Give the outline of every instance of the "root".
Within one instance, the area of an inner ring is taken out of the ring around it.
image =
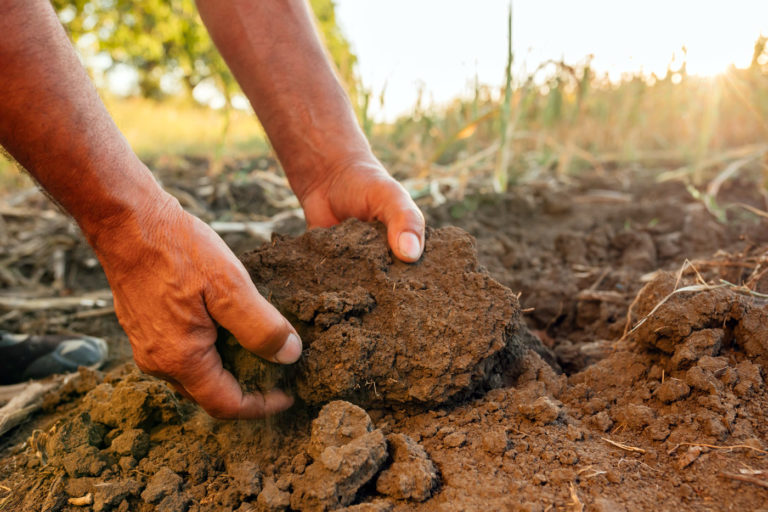
[[[595,469],[594,465],[589,465],[577,471],[577,476],[578,474],[581,478],[588,479],[608,473],[606,471],[599,469]]]

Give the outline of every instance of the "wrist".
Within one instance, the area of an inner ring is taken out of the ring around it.
[[[283,164],[287,176],[293,190],[300,201],[310,193],[331,183],[351,168],[369,168],[373,171],[385,169],[367,145],[355,148],[345,147],[325,152],[316,158],[310,156],[305,159],[296,158],[291,166]]]
[[[76,221],[88,240],[98,238],[102,232],[117,229],[139,213],[149,209],[152,204],[160,201],[165,193],[145,165],[136,159],[135,163],[121,166],[119,170],[109,169],[91,173],[94,177],[87,186],[78,185],[79,193],[68,193],[58,198]]]
[[[152,179],[151,183],[137,183],[128,191],[123,191],[102,204],[96,204],[95,209],[103,214],[84,222],[78,219],[81,228],[108,275],[114,270],[126,270],[142,259],[151,255],[142,253],[161,244],[161,238],[167,234],[171,225],[179,223],[184,212],[177,200],[167,193]]]

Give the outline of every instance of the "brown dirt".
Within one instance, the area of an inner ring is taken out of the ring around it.
[[[453,225],[463,228],[476,237],[479,259],[494,278],[520,296],[528,324],[557,355],[559,364],[569,373],[579,371],[604,355],[601,345],[623,335],[628,306],[642,286],[641,277],[658,269],[678,270],[686,260],[706,259],[719,250],[740,254],[768,242],[766,222],[738,208],[727,209],[729,223],[721,224],[699,202],[694,200],[682,184],[674,182],[656,183],[636,175],[619,175],[614,178],[584,178],[569,186],[546,184],[519,187],[504,195],[490,194],[469,196],[464,201],[449,203],[427,210],[428,222],[434,226]],[[753,181],[728,182],[719,192],[735,203],[745,203],[765,210],[765,199]]]
[[[351,505],[350,510],[632,510],[768,510],[768,391],[766,387],[768,291],[765,249],[768,223],[729,209],[730,222],[721,225],[678,186],[582,180],[568,187],[526,186],[503,196],[476,196],[426,211],[431,225],[457,224],[476,236],[480,263],[511,292],[502,289],[472,261],[470,242],[455,230],[429,232],[436,262],[410,267],[392,261],[377,230],[359,223],[344,226],[358,237],[334,238],[339,230],[307,235],[297,240],[282,238],[248,257],[257,282],[280,308],[294,316],[310,349],[298,371],[296,392],[313,402],[263,422],[215,422],[159,382],[126,365],[103,375],[87,371],[47,401],[46,412],[3,439],[0,455],[0,510],[82,510],[66,501],[92,492],[95,510],[323,510]],[[510,367],[510,359],[496,358],[498,341],[481,343],[476,353],[472,341],[516,339],[502,334],[512,324],[524,341],[525,327],[511,320],[521,311],[529,327],[553,350],[567,374],[561,374],[530,349]],[[419,384],[425,368],[414,364],[424,350],[449,373],[430,385],[429,400],[411,400],[404,390]],[[332,330],[345,330],[358,342],[381,343],[374,352],[355,347],[349,359],[328,345],[324,356],[308,364]],[[449,327],[448,305],[464,313],[461,337],[445,337],[458,354],[469,351],[471,358],[448,357],[437,333]],[[400,384],[355,387],[353,380],[374,370],[376,380],[396,370]],[[754,184],[724,190],[737,201],[763,206]],[[435,319],[423,341],[414,335],[413,317]],[[308,249],[337,257],[332,265],[308,259]],[[284,272],[295,272],[300,286],[278,286]],[[455,364],[478,379],[457,385]],[[398,342],[401,333],[419,348],[408,352]],[[333,383],[310,390],[311,377]],[[427,268],[429,280],[409,274]],[[324,360],[339,371],[322,373]],[[521,291],[520,310],[513,298]]]
[[[520,308],[513,293],[493,280],[478,264],[473,238],[457,228],[427,229],[424,255],[416,265],[397,261],[387,248],[384,227],[352,220],[330,229],[313,230],[296,239],[278,236],[260,249],[242,257],[262,295],[269,298],[294,324],[307,347],[299,364],[288,368],[279,379],[268,379],[268,385],[258,382],[264,375],[282,369],[259,359],[233,341],[220,349],[229,368],[248,389],[295,388],[295,395],[311,405],[342,398],[364,405],[408,403],[434,405],[461,398],[484,386],[499,386],[516,372],[517,363],[523,354],[525,341],[531,339],[520,319]]]

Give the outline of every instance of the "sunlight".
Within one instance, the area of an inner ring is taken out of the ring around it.
[[[657,0],[631,4],[604,0],[573,2],[562,0],[544,0],[535,2],[515,1],[513,37],[517,74],[535,69],[538,64],[551,59],[578,62],[593,53],[593,68],[615,80],[627,73],[654,73],[662,77],[670,65],[674,71],[681,66],[685,47],[688,74],[710,76],[725,71],[731,64],[742,68],[749,64],[755,40],[762,33],[768,34],[768,2],[753,0],[725,2],[680,0],[674,2]],[[499,86],[503,83],[506,33],[504,21],[508,0],[484,0],[478,3],[455,0],[338,0],[338,20],[359,58],[361,80],[377,94],[386,88],[384,104],[377,113],[379,119],[390,119],[413,108],[419,83],[429,84],[424,97],[443,104],[459,94],[466,94],[477,77],[480,83]]]

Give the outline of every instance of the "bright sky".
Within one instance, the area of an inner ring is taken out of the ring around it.
[[[521,73],[523,64],[529,71],[545,60],[565,58],[568,63],[581,62],[589,53],[594,55],[593,68],[617,78],[621,73],[641,70],[663,75],[673,55],[681,56],[683,44],[688,49],[688,71],[693,74],[712,75],[724,70],[732,63],[740,67],[748,66],[756,39],[762,33],[768,35],[768,0],[647,0],[643,1],[595,0],[515,0],[513,6],[513,48],[516,60],[515,71]],[[502,85],[506,60],[506,20],[508,0],[337,0],[337,19],[359,59],[359,69],[363,82],[377,94],[386,86],[384,111],[373,105],[377,119],[392,119],[399,114],[411,110],[416,101],[419,85],[423,84],[430,100],[440,103],[469,92],[476,74],[482,84]]]

